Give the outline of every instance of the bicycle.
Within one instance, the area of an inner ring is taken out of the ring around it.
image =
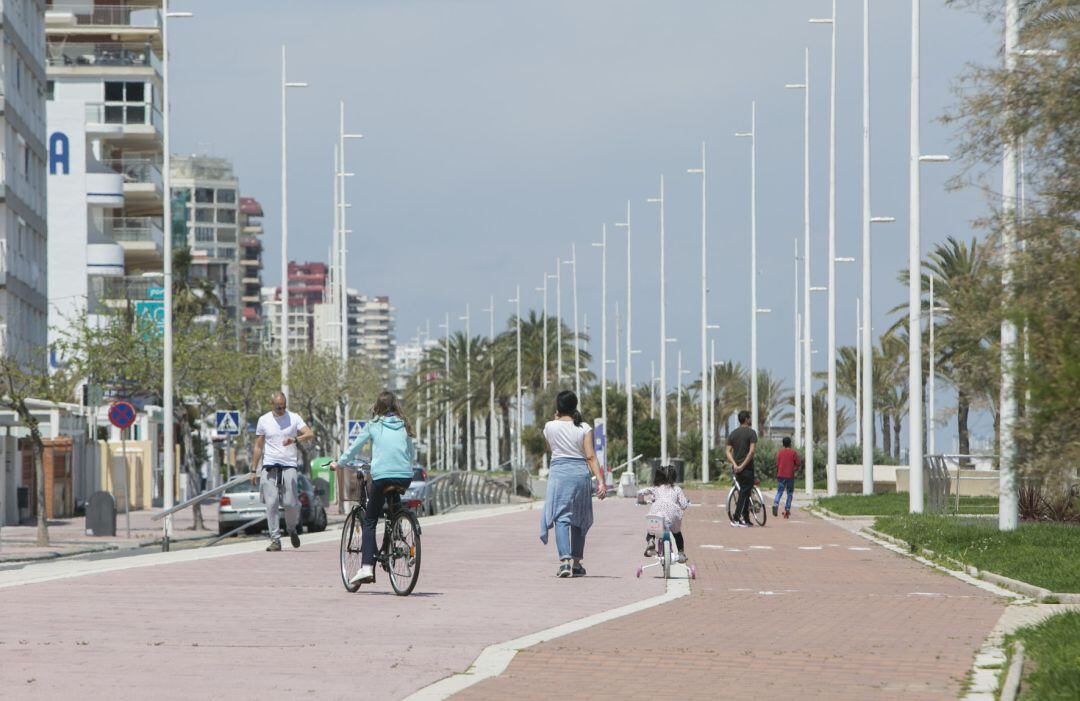
[[[663,579],[671,579],[671,566],[679,561],[680,553],[671,533],[667,528],[664,520],[661,516],[649,515],[646,519],[646,532],[654,537],[655,556],[656,561],[650,564],[638,565],[636,569],[636,577],[640,578],[646,569],[658,566],[662,568]],[[687,564],[687,568],[690,579],[696,579],[696,567],[692,564]]]
[[[388,487],[382,516],[384,521],[382,543],[375,556],[376,564],[381,566],[388,574],[391,585],[396,595],[407,596],[414,590],[419,576],[421,561],[421,529],[417,518],[411,510],[401,505],[401,496],[405,490],[397,487]],[[361,584],[351,584],[350,580],[360,568],[362,553],[362,522],[369,500],[369,490],[372,484],[367,465],[356,468],[357,477],[360,483],[359,499],[346,518],[342,532],[340,547],[340,566],[342,579],[345,589],[351,593],[359,590]]]
[[[758,526],[765,526],[767,518],[767,509],[760,488],[760,479],[756,478],[750,496],[749,510]],[[740,490],[736,474],[733,467],[731,471],[733,484],[728,493],[726,504],[728,519],[733,521]]]

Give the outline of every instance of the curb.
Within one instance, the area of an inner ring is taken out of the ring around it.
[[[954,568],[971,576],[994,584],[1031,598],[1040,603],[1062,603],[1073,604],[1080,603],[1080,593],[1060,593],[1019,580],[1011,578],[989,571],[985,571],[925,548],[914,548],[907,542],[866,526],[863,530],[882,540],[886,541],[914,553],[917,551],[925,556],[947,562]]]
[[[405,701],[442,701],[482,681],[499,676],[506,670],[519,651],[628,615],[673,601],[689,595],[691,591],[688,567],[684,565],[676,565],[683,572],[681,577],[668,579],[665,593],[595,614],[514,639],[486,647],[466,671],[441,679],[405,697]]]
[[[821,513],[820,514],[832,519],[845,521],[864,520],[872,520],[878,517],[877,516],[871,515],[843,515],[837,514],[825,508],[815,504],[808,507],[804,507],[804,510],[809,510]]]
[[[1018,695],[1021,683],[1024,658],[1024,646],[1021,641],[1017,641],[1014,646],[1013,653],[1006,675],[1001,685],[999,701],[1015,701]]]

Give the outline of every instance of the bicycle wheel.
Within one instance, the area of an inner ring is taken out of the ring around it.
[[[357,572],[361,565],[362,525],[362,509],[354,508],[347,517],[343,526],[340,545],[340,567],[343,584],[347,591],[355,592],[360,588],[360,584],[351,584],[350,580]]]
[[[729,491],[727,501],[727,514],[730,521],[734,521],[736,517],[734,517],[739,491],[733,487]]]
[[[389,576],[393,590],[398,596],[407,596],[412,592],[418,580],[421,561],[421,544],[419,523],[414,514],[407,510],[401,510],[393,517],[388,552]]]
[[[665,579],[669,579],[671,574],[671,567],[673,560],[671,541],[668,539],[663,540],[663,574]]]
[[[754,519],[758,526],[765,526],[767,518],[767,509],[763,498],[759,488],[755,486],[750,497],[751,509]]]

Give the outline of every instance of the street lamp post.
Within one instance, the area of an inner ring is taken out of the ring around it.
[[[524,465],[522,441],[523,420],[522,397],[522,360],[521,337],[521,305],[520,285],[517,285],[514,297],[510,302],[516,304],[516,367],[515,412],[517,420],[516,447],[516,459],[512,469],[512,481],[514,494],[517,495],[517,470]]]
[[[489,381],[489,424],[487,432],[489,463],[488,471],[493,471],[498,463],[498,458],[496,433],[495,396],[495,374],[494,353],[495,349],[494,312],[494,297],[492,294],[489,299],[489,306],[486,310],[489,314],[489,370],[490,374]]]
[[[751,128],[749,132],[738,132],[734,136],[749,138],[751,145],[751,242],[750,251],[751,285],[750,295],[751,313],[751,349],[750,368],[751,384],[750,395],[752,427],[757,431],[759,424],[757,350],[757,316],[759,312],[757,304],[757,241],[756,226],[757,222],[756,191],[757,180],[756,173],[756,101],[751,102]]]
[[[798,237],[794,241],[795,254],[794,259],[794,303],[793,307],[794,327],[794,380],[795,384],[794,401],[794,440],[798,445],[802,445],[802,423],[801,358],[801,337],[799,307],[799,263],[800,259]]]
[[[351,205],[347,203],[345,182],[352,174],[347,171],[345,155],[345,140],[364,138],[361,134],[345,133],[345,106],[343,100],[339,100],[339,133],[337,159],[339,170],[336,181],[337,192],[335,199],[339,208],[338,215],[335,219],[338,226],[336,240],[337,248],[335,256],[338,268],[337,282],[340,325],[340,355],[342,379],[343,383],[347,373],[349,326],[348,313],[347,262],[347,253],[346,236],[351,232],[347,227],[347,210]],[[346,402],[342,428],[347,428],[349,408]],[[343,435],[344,441],[348,442],[347,431]]]
[[[928,454],[936,455],[936,443],[935,436],[936,432],[934,424],[935,418],[935,321],[934,317],[935,309],[935,276],[932,272],[929,276],[929,284],[928,331],[929,335],[928,372]]]
[[[444,369],[445,375],[443,385],[446,394],[445,407],[445,426],[443,439],[444,461],[444,469],[451,469],[451,449],[452,413],[449,394],[451,342],[449,313],[445,313],[445,323],[439,325],[445,330]]]
[[[788,89],[802,90],[804,95],[803,222],[803,270],[802,357],[803,410],[805,411],[803,444],[806,480],[805,490],[807,495],[813,495],[813,396],[811,350],[811,293],[810,200],[809,182],[810,172],[810,55],[809,48],[804,48],[804,83],[784,85]]]
[[[579,318],[578,311],[577,280],[576,253],[576,244],[572,242],[572,255],[571,260],[563,262],[572,267],[572,305],[574,320],[574,356],[575,366],[574,370],[575,388],[575,393],[580,401],[580,338],[578,322]]]
[[[701,324],[700,341],[701,363],[701,378],[702,390],[699,394],[702,430],[701,431],[701,473],[703,482],[708,483],[710,479],[709,470],[709,437],[707,432],[705,418],[708,414],[705,388],[708,366],[706,350],[708,329],[707,318],[708,267],[707,262],[707,198],[706,183],[707,179],[706,144],[703,140],[701,147],[701,167],[687,169],[688,174],[701,174],[701,285],[701,311],[700,320]]]
[[[469,304],[466,304],[466,312],[459,320],[465,321],[466,331],[465,335],[466,375],[466,430],[465,434],[466,444],[466,471],[473,471],[473,432],[471,407],[471,316]]]
[[[174,507],[175,475],[175,450],[173,355],[173,255],[170,131],[168,24],[169,18],[189,18],[194,15],[189,12],[169,12],[169,0],[163,0],[162,38],[163,46],[162,72],[163,88],[163,152],[164,227],[163,294],[164,299],[163,340],[163,471],[163,505],[166,510]],[[172,531],[172,515],[165,517],[163,525],[163,550],[167,550]]]
[[[681,349],[677,353],[677,384],[676,437],[676,451],[681,457],[682,419],[682,376],[691,374],[689,370],[683,369],[682,360],[682,354]]]
[[[627,467],[624,473],[620,478],[620,496],[630,496],[636,485],[633,463],[634,454],[633,449],[633,422],[632,343],[632,252],[631,243],[632,235],[630,202],[627,201],[626,222],[616,223],[615,227],[625,229],[627,238],[627,292],[626,315],[626,366],[625,381],[626,399]]]
[[[561,271],[562,259],[557,257],[555,266],[556,294],[556,381],[557,387],[561,389],[563,377],[562,352],[562,331],[563,321],[561,311]]]
[[[602,226],[601,242],[591,244],[601,249],[601,356],[600,360],[601,378],[601,417],[603,422],[605,438],[610,434],[610,428],[607,421],[607,313],[607,234],[605,222]],[[605,474],[609,474],[605,466]]]
[[[660,343],[659,356],[660,372],[659,376],[660,440],[660,457],[662,466],[667,466],[669,462],[667,435],[667,408],[666,361],[666,347],[669,341],[666,335],[666,301],[665,258],[665,223],[664,176],[660,175],[660,192],[658,198],[650,198],[648,202],[659,204],[660,217],[659,222],[659,260],[660,282],[659,304],[660,308]]]
[[[810,19],[811,23],[831,25],[831,46],[829,140],[830,145],[829,166],[828,278],[827,288],[828,302],[827,315],[828,319],[827,332],[828,353],[827,364],[827,459],[828,492],[830,496],[837,494],[836,473],[836,434],[837,430],[836,395],[835,320],[836,313],[835,282],[836,236],[836,98],[837,63],[836,57],[837,37],[836,25],[837,21],[836,0],[832,1],[832,16],[826,19]]]
[[[286,47],[283,43],[281,52],[282,70],[281,93],[281,188],[282,192],[281,211],[281,298],[282,306],[281,323],[281,384],[283,392],[287,397],[289,393],[288,374],[288,340],[289,332],[288,313],[289,309],[288,278],[288,260],[287,249],[288,243],[287,182],[287,91],[291,88],[301,88],[309,86],[304,82],[289,82],[287,78]]]

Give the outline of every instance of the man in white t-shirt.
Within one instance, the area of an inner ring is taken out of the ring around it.
[[[261,467],[262,475],[261,493],[267,506],[267,521],[271,542],[266,551],[281,551],[279,508],[284,504],[286,526],[293,548],[299,548],[300,541],[297,531],[300,514],[300,507],[298,487],[298,457],[297,442],[311,440],[314,436],[313,432],[298,414],[287,411],[287,401],[283,392],[274,392],[271,400],[272,410],[259,418],[256,431],[257,436],[253,452],[251,480],[255,485]]]

